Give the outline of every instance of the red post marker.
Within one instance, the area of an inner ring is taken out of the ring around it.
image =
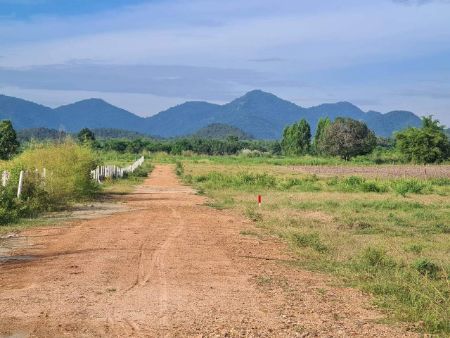
[[[261,207],[262,200],[262,196],[260,195],[258,195],[258,206]]]

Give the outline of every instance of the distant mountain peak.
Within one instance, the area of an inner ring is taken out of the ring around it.
[[[244,97],[247,96],[247,97],[252,96],[266,96],[275,97],[277,96],[271,93],[267,92],[266,92],[260,89],[256,89],[252,90],[243,95]]]
[[[100,98],[89,98],[83,100],[77,101],[69,105],[104,105],[112,106],[111,104]],[[63,106],[69,106],[67,105],[65,105]]]
[[[305,118],[310,123],[313,133],[320,117],[328,117],[333,120],[340,116],[365,121],[371,129],[381,136],[390,136],[394,132],[409,126],[420,126],[421,122],[419,117],[410,112],[396,111],[385,114],[374,112],[365,112],[351,103],[346,101],[324,104],[309,108],[304,108],[270,93],[257,89],[249,92],[229,103],[221,105],[200,101],[190,101],[168,109],[148,118],[142,118],[116,106],[112,105],[100,98],[93,98],[80,101],[54,109],[42,106],[23,100],[0,95],[0,119],[10,119],[18,129],[37,127],[58,128],[63,125],[68,131],[77,131],[85,127],[90,128],[118,128],[166,137],[172,137],[192,134],[204,127],[209,126],[206,132],[216,134],[230,131],[230,126],[237,128],[260,139],[276,139],[280,137],[285,126]]]
[[[253,90],[234,100],[229,103],[224,105],[225,108],[229,110],[231,109],[235,109],[239,111],[249,109],[255,111],[255,110],[268,111],[279,108],[280,112],[288,113],[289,111],[296,110],[300,107],[289,101],[282,99],[275,95],[258,89],[257,90]]]
[[[352,103],[348,101],[340,101],[336,103],[336,105],[341,106],[350,107],[360,109],[357,106]]]
[[[341,109],[345,109],[356,110],[361,111],[361,109],[355,105],[350,102],[346,101],[338,101],[340,102],[332,103],[324,103],[317,106],[311,108],[327,107],[332,106],[335,108]]]
[[[260,100],[264,99],[275,100],[279,100],[283,101],[282,99],[271,93],[258,89],[256,89],[248,92],[239,98],[238,98],[234,101],[241,100],[239,101],[250,100]]]

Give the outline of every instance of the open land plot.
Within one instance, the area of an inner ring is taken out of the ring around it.
[[[148,179],[131,193],[117,197],[131,209],[108,216],[76,222],[66,227],[29,229],[21,233],[27,245],[15,249],[14,255],[28,258],[0,264],[0,335],[15,336],[67,336],[71,337],[90,336],[244,336],[248,337],[367,336],[388,337],[417,336],[403,326],[385,324],[386,316],[371,305],[369,296],[360,291],[340,285],[329,275],[297,268],[297,256],[288,251],[284,243],[273,236],[260,237],[252,235],[259,230],[254,223],[232,211],[216,210],[208,206],[207,199],[179,182],[175,175],[173,165],[158,165]],[[249,193],[238,198],[245,200],[250,197]],[[248,217],[259,217],[254,211]]]
[[[338,276],[345,284],[357,287],[375,295],[375,303],[387,310],[392,318],[408,322],[417,329],[427,332],[450,332],[450,289],[449,285],[450,259],[450,183],[447,177],[448,166],[439,166],[434,172],[443,178],[422,178],[415,167],[388,167],[393,173],[397,170],[409,173],[414,177],[391,177],[387,174],[381,174],[385,167],[379,169],[367,168],[365,172],[376,177],[370,179],[355,175],[359,168],[328,168],[315,174],[314,169],[323,167],[302,167],[302,171],[297,172],[291,167],[266,165],[254,166],[207,163],[197,163],[187,160],[183,167],[183,177],[210,198],[210,205],[220,209],[232,209],[244,214],[256,224],[258,231],[243,231],[243,235],[259,237],[276,236],[289,244],[297,259],[294,265],[300,268],[324,271]],[[258,207],[256,197],[262,195],[262,206]]]
[[[354,175],[375,178],[418,178],[422,179],[437,178],[446,178],[450,179],[450,165],[400,165],[356,166],[331,166],[325,165],[323,166],[294,166],[285,168],[286,171],[293,171],[297,173],[314,174],[324,176],[347,175],[345,176]]]

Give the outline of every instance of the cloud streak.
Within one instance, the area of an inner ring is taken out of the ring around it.
[[[0,83],[5,86],[41,90],[87,91],[122,94],[156,95],[162,98],[175,98],[223,100],[234,97],[247,89],[260,88],[273,91],[288,98],[298,97],[309,102],[314,98],[318,100],[326,98],[339,100],[358,99],[367,102],[382,102],[383,87],[397,94],[389,99],[394,108],[402,108],[411,104],[398,92],[406,86],[418,86],[425,81],[450,81],[450,28],[448,24],[450,9],[447,1],[382,0],[375,2],[355,0],[331,1],[288,0],[281,2],[273,0],[222,1],[204,0],[161,0],[135,3],[131,6],[109,6],[106,11],[75,12],[62,15],[54,12],[44,15],[32,15],[26,19],[0,19],[0,49],[3,56],[0,60]],[[438,110],[444,116],[443,98],[421,95],[414,98],[418,110]],[[385,109],[375,106],[368,109]]]
[[[395,3],[401,4],[404,5],[411,5],[420,6],[428,4],[438,3],[445,4],[450,4],[450,1],[448,0],[391,0]]]
[[[251,88],[261,85],[266,86],[275,84],[282,86],[284,81],[261,72],[243,69],[183,66],[173,65],[125,65],[92,63],[85,60],[75,60],[66,64],[49,65],[18,68],[0,68],[0,85],[31,89],[62,90],[122,93],[129,93],[150,94],[167,97],[201,98],[211,100],[227,100],[236,96],[235,86]],[[283,85],[291,85],[292,81],[286,81]]]

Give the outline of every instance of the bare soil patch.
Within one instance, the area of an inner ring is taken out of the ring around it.
[[[419,178],[423,179],[430,178],[450,178],[450,165],[381,165],[377,166],[299,166],[287,167],[284,171],[292,173],[297,173],[314,174],[322,176],[348,176],[352,175],[376,178]]]
[[[230,212],[215,210],[204,205],[205,199],[190,188],[180,184],[171,166],[156,166],[151,176],[131,194],[119,197],[131,209],[93,219],[78,221],[67,227],[32,229],[21,233],[31,245],[13,250],[16,256],[33,256],[33,260],[0,262],[0,336],[61,337],[191,336],[302,337],[326,336],[395,337],[414,335],[401,328],[380,323],[385,317],[370,305],[370,298],[357,290],[333,286],[333,279],[322,274],[296,270],[288,264],[294,259],[287,251],[285,245],[272,238],[264,239],[240,235],[241,230],[249,228],[249,222]]]

